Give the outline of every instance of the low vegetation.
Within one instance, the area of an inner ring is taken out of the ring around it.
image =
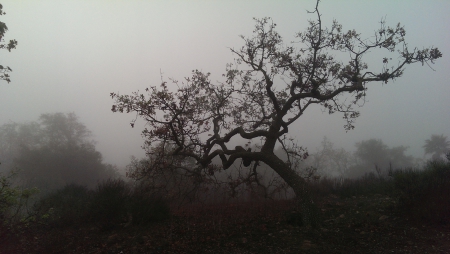
[[[28,203],[33,195],[37,194],[39,190],[35,188],[27,189],[12,185],[13,180],[16,175],[16,171],[12,171],[7,175],[0,173],[0,239],[9,234],[16,234],[20,232],[26,224],[30,221],[31,217],[26,212],[28,207]]]
[[[230,200],[216,203],[198,201],[190,204],[177,205],[156,195],[141,185],[132,185],[122,180],[112,179],[99,183],[96,189],[90,190],[80,185],[69,185],[48,195],[36,203],[32,211],[33,219],[26,222],[17,221],[15,225],[22,227],[19,234],[11,228],[2,228],[1,253],[59,253],[73,251],[78,253],[183,253],[386,253],[391,251],[402,253],[444,253],[450,246],[450,162],[436,161],[427,163],[423,170],[408,169],[393,171],[386,177],[375,174],[368,174],[358,180],[325,178],[309,182],[317,204],[313,223],[307,226],[303,224],[301,209],[291,200],[262,199],[246,200]]]

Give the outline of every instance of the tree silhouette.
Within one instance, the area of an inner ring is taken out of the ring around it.
[[[447,141],[447,137],[442,134],[443,135],[432,135],[430,139],[425,140],[425,144],[423,147],[425,150],[425,155],[428,154],[433,154],[432,157],[433,160],[438,160],[442,158],[442,155],[444,155],[450,151],[450,141]]]
[[[4,41],[3,38],[5,34],[8,29],[5,23],[1,22],[0,23],[0,49],[6,49],[10,52],[11,50],[16,48],[17,44],[17,40],[11,40],[6,44],[1,43]],[[11,80],[10,79],[9,73],[13,70],[9,67],[0,65],[0,80],[4,80],[8,82],[8,84]],[[3,7],[0,3],[0,15],[4,15],[7,14],[3,11]]]
[[[171,79],[171,85],[163,81],[160,87],[152,86],[145,89],[145,93],[135,92],[130,95],[110,94],[115,101],[111,111],[123,113],[136,112],[136,118],[130,122],[133,127],[137,118],[143,118],[147,124],[142,133],[145,140],[145,145],[152,146],[168,144],[175,146],[169,153],[195,159],[197,174],[204,174],[229,168],[236,160],[241,159],[245,162],[256,163],[262,162],[272,168],[294,191],[296,196],[308,201],[310,197],[306,182],[289,163],[290,158],[305,158],[309,155],[303,148],[289,143],[294,140],[287,137],[290,125],[300,118],[309,107],[320,106],[330,113],[341,112],[346,121],[345,130],[354,129],[353,123],[360,113],[355,109],[364,99],[370,83],[379,81],[385,83],[402,76],[405,66],[414,63],[430,64],[443,55],[437,48],[411,49],[405,41],[405,29],[399,24],[393,28],[386,26],[385,21],[381,20],[381,27],[367,40],[354,30],[345,31],[337,21],[333,21],[331,28],[323,27],[317,1],[314,11],[308,13],[316,16],[316,20],[310,20],[306,31],[296,34],[297,42],[287,46],[275,29],[277,25],[269,18],[255,19],[256,25],[252,37],[241,36],[245,45],[238,49],[230,49],[236,56],[235,63],[227,65],[224,81],[213,84],[210,79],[210,74],[196,70],[182,82]],[[387,55],[399,54],[394,59],[399,59],[397,64],[390,64],[391,58],[380,57],[380,70],[369,70],[368,64],[363,61],[363,57],[378,50],[385,50]],[[231,140],[244,142],[261,142],[258,149],[252,150],[239,146],[231,147]],[[277,143],[283,147],[288,156],[287,162],[274,154]],[[210,162],[217,157],[221,158],[221,166],[217,167]],[[334,54],[350,56],[345,62],[339,59]]]
[[[24,187],[38,187],[43,194],[71,183],[86,185],[88,187],[94,187],[101,180],[116,176],[115,167],[102,162],[102,154],[95,149],[95,142],[91,139],[91,133],[85,125],[81,123],[75,113],[53,113],[41,115],[38,122],[24,123],[25,124],[11,123],[0,126],[0,156],[6,161],[4,170],[18,168],[17,179]]]
[[[386,145],[385,145],[381,139],[367,139],[369,140],[364,140],[355,144],[356,150],[354,154],[357,160],[357,164],[353,166],[352,170],[352,174],[355,175],[366,173],[375,170],[379,175],[383,173],[388,173],[388,169],[392,169],[409,168],[414,165],[414,158],[405,154],[408,148],[404,146],[399,146],[390,148]]]

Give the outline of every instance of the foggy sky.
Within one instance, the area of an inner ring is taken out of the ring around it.
[[[5,50],[0,52],[1,64],[12,68],[11,83],[0,82],[0,125],[12,122],[36,121],[41,113],[75,112],[91,132],[105,161],[122,167],[129,163],[131,155],[143,157],[141,132],[143,123],[141,119],[133,130],[129,123],[136,115],[112,113],[110,91],[125,94],[161,83],[161,74],[166,81],[171,77],[181,80],[196,69],[212,73],[212,80],[220,80],[226,64],[234,60],[229,48],[239,48],[244,44],[239,35],[250,36],[255,24],[252,18],[272,17],[277,25],[277,30],[288,44],[295,34],[306,29],[308,19],[315,19],[315,15],[307,14],[306,10],[314,10],[315,0],[291,1],[251,1],[231,0],[153,1],[131,0],[123,1],[101,0],[46,0],[11,0],[0,1],[6,14],[0,18],[9,28],[4,39],[17,39],[18,48],[9,53]],[[405,26],[409,48],[437,46],[444,55],[432,68],[418,64],[407,66],[404,76],[389,84],[370,83],[366,102],[357,121],[355,130],[346,133],[343,127],[345,123],[341,114],[328,115],[313,107],[290,128],[290,133],[313,153],[325,134],[338,147],[353,151],[355,142],[372,138],[379,138],[390,147],[400,145],[409,146],[407,153],[422,158],[424,141],[434,134],[450,135],[450,60],[449,47],[450,1],[359,1],[323,0],[319,6],[324,26],[331,26],[332,19],[338,19],[344,30],[355,29],[365,37],[370,37],[379,26],[380,19],[385,18],[388,26],[395,26],[399,22]],[[382,66],[375,60],[380,51],[375,51],[371,67],[378,72]]]

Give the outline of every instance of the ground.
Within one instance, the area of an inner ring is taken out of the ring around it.
[[[419,219],[413,220],[403,217],[396,207],[396,198],[379,194],[371,196],[354,196],[346,198],[330,195],[317,199],[320,215],[318,227],[302,226],[298,214],[290,201],[282,201],[231,203],[215,205],[189,206],[174,210],[171,219],[144,227],[135,226],[119,227],[110,231],[102,231],[93,225],[65,228],[47,228],[43,227],[28,230],[18,237],[11,236],[0,242],[0,253],[450,253],[450,225],[421,223]]]

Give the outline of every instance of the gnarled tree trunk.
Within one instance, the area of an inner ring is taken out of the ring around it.
[[[302,177],[293,169],[285,162],[279,158],[273,153],[265,152],[261,152],[262,161],[274,170],[293,190],[296,196],[296,200],[295,201],[300,207],[303,225],[307,225],[316,226],[318,222],[317,220],[318,214],[318,210],[316,205],[314,202],[310,188],[310,187],[303,177]]]

